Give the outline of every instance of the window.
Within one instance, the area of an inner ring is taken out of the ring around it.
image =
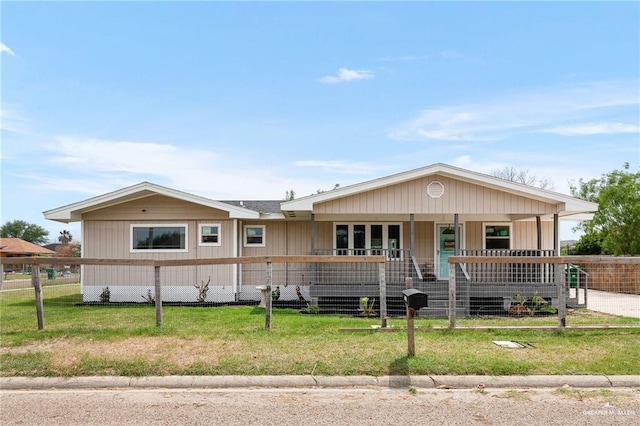
[[[336,253],[339,255],[347,255],[349,246],[349,226],[341,224],[342,225],[336,225]]]
[[[400,259],[403,257],[401,236],[402,232],[402,224],[345,223],[335,224],[335,234],[334,247],[336,255],[379,255],[386,254],[389,259]]]
[[[244,227],[244,246],[265,247],[265,225],[248,225]]]
[[[139,225],[131,225],[131,252],[187,252],[187,224],[141,224]]]
[[[208,223],[204,224],[199,224],[199,244],[202,246],[221,246],[221,225],[217,223]]]
[[[511,248],[510,240],[511,236],[511,224],[484,224],[484,237],[485,243],[484,245],[485,249],[495,250],[499,250],[503,249],[507,250]]]

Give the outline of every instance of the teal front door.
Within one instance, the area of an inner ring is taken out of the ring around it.
[[[455,254],[455,240],[454,227],[449,225],[437,225],[438,244],[437,249],[437,262],[438,268],[437,275],[438,279],[449,279],[449,269],[448,258]]]

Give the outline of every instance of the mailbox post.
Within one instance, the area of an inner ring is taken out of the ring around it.
[[[414,319],[416,310],[427,306],[428,302],[428,298],[427,294],[418,290],[411,288],[402,291],[405,304],[407,308],[407,324],[408,346],[408,352],[409,356],[415,356],[415,334]]]

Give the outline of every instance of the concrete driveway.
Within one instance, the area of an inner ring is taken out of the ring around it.
[[[636,318],[640,318],[640,295],[625,294],[619,293],[612,293],[589,289],[587,296],[587,307],[588,309],[609,314]]]

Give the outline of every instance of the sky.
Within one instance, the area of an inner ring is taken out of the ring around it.
[[[298,197],[442,162],[489,175],[510,166],[553,183],[555,191],[568,194],[570,183],[597,178],[628,163],[634,172],[640,165],[640,3],[634,2],[44,2],[0,2],[1,223],[21,219],[47,229],[53,242],[64,229],[80,240],[80,225],[45,220],[42,212],[146,181],[217,200],[283,199],[292,189]],[[561,227],[561,239],[574,236],[571,223]]]

